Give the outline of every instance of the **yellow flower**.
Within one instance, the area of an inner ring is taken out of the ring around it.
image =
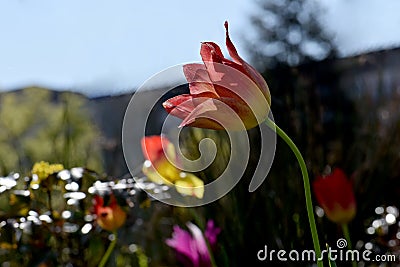
[[[186,173],[182,172],[180,174],[180,179],[176,180],[175,185],[176,189],[180,194],[194,196],[200,199],[202,199],[204,194],[204,183],[201,179],[194,175],[190,173]]]
[[[169,186],[175,186],[177,192],[183,195],[187,195],[196,197],[200,199],[203,198],[204,192],[204,182],[194,174],[183,172],[172,164],[170,161],[176,162],[176,157],[174,145],[164,136],[156,135],[154,136],[147,136],[142,139],[142,147],[143,153],[146,159],[142,169],[143,173],[153,182],[159,184],[165,184]]]
[[[47,162],[41,161],[36,163],[35,163],[31,171],[32,174],[34,175],[32,183],[34,184],[38,184],[43,180],[47,179],[47,177],[51,175],[64,169],[64,166],[61,164],[50,164]]]

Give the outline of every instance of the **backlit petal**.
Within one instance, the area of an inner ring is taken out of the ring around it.
[[[226,20],[225,24],[226,34],[226,43],[228,50],[229,54],[235,62],[240,64],[241,65],[242,65],[246,72],[249,76],[257,85],[259,87],[266,98],[270,107],[271,103],[271,98],[269,89],[267,84],[265,80],[257,70],[241,58],[238,53],[234,45],[231,40],[229,34],[228,23]]]
[[[181,194],[185,195],[194,196],[200,199],[203,198],[204,192],[204,183],[201,179],[194,175],[189,173],[185,173],[182,178],[175,181],[175,186],[177,191]]]

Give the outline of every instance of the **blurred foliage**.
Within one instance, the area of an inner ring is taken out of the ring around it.
[[[282,64],[275,68],[263,72],[270,87],[272,98],[272,110],[276,123],[287,132],[297,145],[305,158],[311,180],[323,173],[326,168],[339,167],[344,169],[354,185],[357,204],[357,215],[349,225],[353,246],[360,250],[367,248],[377,254],[399,254],[400,236],[399,221],[400,165],[400,86],[397,74],[397,65],[389,65],[388,60],[375,54],[337,61],[328,60],[317,63],[313,62],[294,67]],[[259,262],[255,254],[267,244],[269,250],[289,249],[309,249],[313,247],[306,214],[304,193],[300,170],[294,155],[283,141],[278,139],[274,162],[265,182],[253,193],[247,192],[253,171],[258,161],[260,138],[260,133],[256,128],[247,132],[251,145],[251,156],[246,173],[235,188],[223,198],[200,209],[206,218],[213,218],[222,229],[220,254],[216,256],[218,262],[222,267],[227,260],[231,266],[309,266],[303,262]],[[210,182],[222,172],[229,156],[229,140],[226,133],[200,129],[183,129],[181,141],[187,154],[196,159],[199,155],[198,147],[201,139],[208,138],[214,140],[218,150],[217,159],[199,176]],[[341,227],[327,220],[320,208],[316,207],[319,215],[317,222],[321,243],[336,247],[336,241],[343,236]],[[398,262],[394,263],[385,262],[379,266],[398,266]],[[359,266],[378,266],[361,262]],[[342,262],[337,266],[352,266]],[[394,57],[396,50],[387,56]]]
[[[134,180],[132,177],[117,179],[100,175],[90,170],[78,167],[53,172],[35,184],[34,175],[24,176],[18,173],[13,173],[5,177],[0,177],[0,262],[6,266],[97,266],[104,254],[113,237],[112,233],[102,230],[96,220],[96,216],[94,212],[94,195],[107,196],[113,194],[122,208],[128,215],[127,222],[119,230],[117,245],[107,266],[131,266],[146,267],[150,263],[154,266],[160,266],[159,259],[166,260],[171,252],[164,243],[164,239],[168,237],[172,228],[171,222],[159,223],[160,211],[164,214],[170,210],[167,206],[161,208],[159,203],[153,203],[140,188],[146,187],[165,192],[165,188],[152,184],[143,178]],[[154,257],[147,257],[148,251],[153,252]],[[169,256],[173,263],[173,257]]]
[[[62,162],[66,167],[85,166],[101,171],[102,167],[98,138],[100,133],[91,120],[86,105],[86,98],[80,95],[68,92],[56,93],[41,88],[28,88],[20,91],[4,93],[0,95],[0,147],[0,174],[5,175],[13,170],[27,171],[34,162],[42,160],[53,162]]]
[[[258,262],[256,255],[267,244],[269,250],[312,249],[312,244],[306,212],[303,187],[299,167],[291,150],[279,138],[273,166],[264,183],[253,193],[247,192],[250,180],[259,160],[261,132],[256,128],[248,131],[251,148],[250,159],[244,176],[231,192],[218,201],[196,208],[172,207],[149,198],[140,188],[153,188],[163,193],[165,189],[149,182],[144,178],[123,177],[119,179],[100,175],[88,169],[70,167],[79,166],[97,166],[97,130],[88,123],[84,100],[79,96],[64,95],[68,100],[57,102],[50,93],[37,90],[1,95],[0,118],[0,147],[3,155],[0,160],[1,172],[8,175],[0,178],[0,262],[15,266],[96,266],[107,248],[112,236],[98,226],[92,211],[92,194],[106,194],[112,191],[128,214],[127,223],[119,230],[117,247],[110,259],[110,266],[180,266],[172,249],[165,244],[165,239],[170,237],[173,225],[185,226],[188,221],[193,221],[203,229],[207,219],[213,219],[222,230],[218,238],[218,247],[214,256],[219,266],[312,266],[303,262]],[[392,81],[385,83],[391,77],[376,58],[376,66],[363,69],[361,57],[352,61],[348,60],[341,65],[336,61],[310,63],[294,67],[282,64],[263,73],[271,89],[273,118],[293,139],[305,157],[311,180],[329,167],[339,167],[345,170],[354,185],[357,203],[357,215],[349,226],[354,247],[361,250],[367,248],[378,254],[400,254],[400,234],[399,197],[400,191],[400,112],[400,85]],[[223,173],[230,156],[230,140],[226,132],[183,127],[180,138],[183,154],[192,159],[200,157],[198,146],[201,140],[208,138],[214,141],[217,149],[217,158],[206,170],[195,174],[208,183]],[[341,227],[327,220],[320,209],[316,206],[317,222],[321,243],[335,247],[337,239],[343,237]],[[48,176],[35,188],[32,174],[28,172],[33,162],[40,160],[62,163],[68,169]],[[378,266],[396,266],[397,263],[383,263]],[[343,82],[346,78],[354,83]],[[22,169],[21,173],[10,172]],[[345,72],[352,68],[355,72]],[[213,149],[206,144],[205,149]],[[342,262],[337,266],[347,266]]]
[[[331,36],[323,27],[318,16],[321,16],[322,10],[317,1],[305,0],[258,0],[256,3],[260,9],[251,17],[251,21],[256,33],[255,37],[252,37],[249,46],[249,51],[252,56],[252,62],[261,69],[268,68],[273,68],[279,65],[286,65],[293,66],[316,60],[321,60],[326,58],[335,56],[336,49]]]
[[[220,249],[215,256],[219,266],[312,266],[308,262],[285,262],[271,261],[259,262],[255,254],[267,244],[269,251],[283,249],[309,249],[313,248],[306,211],[303,185],[299,167],[294,156],[288,147],[282,141],[278,140],[274,163],[267,179],[261,187],[252,193],[247,191],[254,170],[258,161],[260,136],[258,129],[248,131],[252,152],[247,169],[241,180],[230,193],[218,201],[201,208],[195,208],[206,218],[213,218],[223,230],[219,240]],[[358,176],[357,172],[365,168],[365,163],[360,162],[355,165],[349,165],[353,160],[346,150],[336,148],[343,145],[342,126],[337,129],[337,134],[330,132],[328,140],[311,140],[317,136],[314,132],[305,139],[301,139],[303,130],[297,132],[293,125],[280,123],[281,127],[288,128],[303,151],[308,155],[306,160],[310,170],[311,179],[322,172],[325,166],[345,166],[352,176],[352,181],[355,185],[358,209],[357,217],[350,223],[351,237],[355,248],[361,251],[369,248],[375,255],[382,254],[399,256],[400,236],[400,223],[398,195],[399,186],[398,182],[399,174],[398,167],[382,170],[378,179],[373,175]],[[198,143],[205,138],[211,138],[215,143],[219,152],[214,162],[205,170],[198,175],[209,182],[219,175],[226,164],[230,145],[226,133],[193,128],[182,132],[186,138],[182,138],[184,150],[189,151],[192,158],[198,158]],[[340,227],[326,219],[320,208],[316,206],[319,216],[317,220],[321,244],[328,244],[336,249],[336,241],[344,236]],[[399,160],[398,149],[396,154],[387,159],[390,165]],[[397,266],[396,263],[387,262],[378,266]],[[373,165],[369,165],[368,170],[374,172],[379,171]],[[351,266],[351,263],[340,262],[339,266]],[[400,148],[400,139],[393,144],[396,148]],[[348,149],[353,150],[357,143],[352,139],[353,145]],[[345,122],[335,121],[339,126]],[[298,121],[300,127],[307,127]],[[376,159],[384,165],[382,159]],[[374,132],[370,128],[372,137]],[[364,153],[364,149],[357,152]],[[190,216],[185,219],[191,220]]]

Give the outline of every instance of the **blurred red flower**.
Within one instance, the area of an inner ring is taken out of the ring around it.
[[[153,182],[159,184],[165,184],[169,186],[174,186],[179,194],[193,196],[201,199],[204,194],[204,184],[202,180],[193,174],[189,173],[183,172],[175,166],[177,162],[176,154],[174,145],[163,135],[155,135],[153,136],[146,136],[142,138],[141,142],[143,154],[146,159],[143,165],[142,172]]]
[[[108,198],[108,203],[104,203],[104,198],[100,196],[96,195],[94,198],[94,212],[97,216],[96,220],[100,227],[106,230],[111,231],[115,231],[119,228],[125,223],[127,215],[125,211],[119,206],[116,199],[114,195],[110,195],[109,200]]]
[[[270,91],[263,77],[250,65],[239,56],[236,49],[229,36],[228,29],[228,23],[225,21],[226,35],[226,43],[231,60],[224,57],[219,46],[212,42],[205,42],[201,44],[200,54],[204,64],[187,64],[183,66],[183,72],[189,84],[190,94],[183,94],[172,98],[163,103],[163,105],[167,112],[183,120],[180,127],[187,126],[200,127],[198,128],[241,130],[244,128],[249,129],[256,126],[267,118],[271,101]],[[233,113],[237,114],[239,119],[234,119]]]
[[[313,183],[313,187],[316,199],[324,210],[328,218],[332,221],[339,224],[343,224],[347,223],[353,219],[356,213],[356,202],[352,185],[343,170],[336,168],[334,168],[331,174],[324,176],[319,176]]]

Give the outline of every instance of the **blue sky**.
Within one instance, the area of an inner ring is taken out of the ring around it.
[[[243,39],[247,32],[252,30],[249,26],[249,15],[254,12],[254,1],[232,0],[213,0],[191,1],[176,0],[160,1],[153,0],[145,1],[123,0],[110,1],[100,0],[0,0],[0,90],[8,90],[30,85],[40,85],[58,89],[69,89],[82,92],[89,95],[112,94],[129,91],[138,86],[154,74],[172,65],[200,60],[199,51],[200,42],[211,40],[224,45],[224,34],[223,21],[228,20],[230,24],[231,37],[245,59],[247,55]],[[400,17],[397,13],[400,8],[400,0],[320,0],[326,11],[321,19],[328,29],[336,35],[335,39],[343,55],[400,44]]]

